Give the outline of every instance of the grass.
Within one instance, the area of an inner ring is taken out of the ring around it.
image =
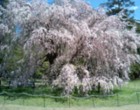
[[[93,108],[80,108],[82,107],[74,108],[49,108],[35,107],[27,106],[29,107],[25,106],[27,107],[23,106],[21,106],[17,105],[19,106],[15,105],[5,105],[7,106],[0,105],[0,110],[140,110],[140,105],[130,105],[118,107],[103,107],[97,108],[99,107]]]
[[[86,107],[90,108],[95,107],[111,107],[127,105],[134,104],[138,104],[140,99],[140,93],[138,94],[135,92],[140,92],[140,80],[134,80],[136,81],[132,81],[127,84],[121,89],[116,88],[114,92],[115,94],[116,95],[107,97],[105,96],[85,98],[70,98],[68,101],[68,98],[64,98],[60,97],[61,98],[55,97],[57,98],[46,97],[44,98],[43,96],[33,97],[35,96],[14,95],[14,97],[12,96],[0,96],[0,104],[3,105],[18,106],[16,105],[24,106],[28,106],[28,107],[32,106],[37,107],[54,108],[59,108],[76,107]],[[22,91],[27,92],[31,94],[42,94],[47,93],[45,94],[50,94],[50,91],[47,89],[49,88],[38,88],[33,91],[30,89],[26,89]],[[8,90],[9,92],[13,92],[16,90],[11,90],[5,89]],[[22,92],[18,90],[17,90],[16,92]],[[25,108],[24,110],[26,110]]]

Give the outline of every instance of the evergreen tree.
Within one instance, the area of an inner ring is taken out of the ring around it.
[[[131,7],[135,6],[135,2],[132,0],[108,0],[107,2],[103,4],[106,8],[107,10],[107,14],[110,15],[115,15],[121,12],[122,10],[124,12],[124,16],[122,17],[127,18],[133,18],[132,13],[133,15],[134,11],[135,10],[131,9]]]
[[[5,7],[8,2],[8,0],[0,0],[0,5],[4,7]]]
[[[140,33],[140,20],[138,20],[136,21],[137,29],[136,31],[139,33]]]

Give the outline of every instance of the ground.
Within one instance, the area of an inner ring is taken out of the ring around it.
[[[79,107],[75,108],[49,108],[35,107],[27,107],[23,106],[11,105],[5,105],[7,106],[0,105],[0,110],[140,110],[140,105],[130,105],[118,107],[101,107],[97,108],[99,107],[91,108],[79,108],[81,107],[77,108]]]
[[[44,95],[40,96],[37,95],[38,91],[40,93],[39,91],[43,91],[45,89],[37,88],[35,91],[36,95],[31,94],[29,91],[25,91],[23,92],[28,92],[28,94],[20,94],[16,92],[14,94],[10,92],[4,97],[5,96],[1,94],[0,97],[0,110],[32,110],[30,109],[39,110],[63,110],[62,108],[65,108],[64,110],[67,110],[66,108],[71,108],[69,110],[85,110],[85,106],[89,110],[94,108],[94,110],[118,110],[118,106],[119,108],[119,110],[140,110],[140,80],[134,80],[136,81],[132,81],[125,85],[120,89],[116,88],[113,95],[111,96],[104,96],[97,94],[92,94],[94,95],[87,98],[88,97],[81,97],[79,98],[75,97],[71,97],[68,101],[68,98],[58,97],[50,97],[49,95],[44,98]],[[109,107],[110,108],[105,108],[105,107]],[[47,90],[46,93],[47,95]]]

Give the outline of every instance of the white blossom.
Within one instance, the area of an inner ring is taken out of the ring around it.
[[[137,50],[140,46],[140,36],[136,33],[134,27],[132,30],[128,30],[127,27],[128,26],[127,22],[122,21],[120,17],[122,13],[118,16],[108,16],[101,10],[94,10],[87,4],[82,0],[56,0],[54,4],[48,5],[45,1],[39,0],[31,0],[31,2],[24,0],[10,0],[10,1],[5,12],[7,24],[0,24],[0,32],[3,34],[12,31],[9,31],[13,26],[20,25],[21,30],[20,41],[23,42],[24,51],[29,55],[29,63],[33,65],[34,60],[42,60],[41,58],[47,59],[50,63],[50,71],[48,77],[51,81],[50,80],[51,84],[60,87],[64,89],[64,94],[69,94],[73,92],[75,87],[79,88],[79,90],[81,85],[82,87],[81,91],[85,93],[93,89],[94,85],[96,90],[99,83],[102,92],[107,93],[111,92],[114,86],[118,85],[122,86],[123,82],[129,79],[129,75],[130,69],[131,64],[137,61],[140,61],[140,57],[137,53]],[[79,66],[81,66],[79,71],[78,68]],[[120,72],[122,75],[118,76]]]

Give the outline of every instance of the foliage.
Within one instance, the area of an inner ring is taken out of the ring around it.
[[[0,2],[0,6],[1,4],[4,8],[8,3],[8,0],[1,0]]]
[[[11,57],[6,57],[6,61],[16,64],[18,62],[20,62],[18,70],[16,66],[15,71],[11,65],[10,71],[14,73],[12,81],[12,86],[22,85],[26,86],[28,81],[32,79],[35,73],[40,74],[44,74],[47,73],[48,83],[53,87],[58,87],[63,89],[63,94],[67,95],[70,94],[77,88],[80,93],[88,94],[89,91],[93,90],[97,90],[105,95],[113,91],[114,86],[121,86],[125,81],[129,80],[130,65],[135,62],[140,62],[140,57],[137,53],[137,50],[140,46],[140,36],[136,33],[135,28],[129,30],[127,29],[128,23],[120,19],[124,16],[118,16],[114,15],[112,16],[108,16],[101,10],[95,10],[90,6],[81,0],[55,0],[55,3],[51,5],[47,4],[45,0],[33,0],[29,1],[23,0],[10,0],[8,5],[6,9],[1,7],[1,13],[3,13],[3,17],[0,29],[3,37],[8,33],[10,33],[11,43],[8,44],[8,47],[13,47],[13,41],[20,44],[23,50],[23,56],[13,61],[7,61]],[[44,62],[48,62],[47,66],[43,67]],[[9,48],[10,52],[15,48]],[[43,68],[42,72],[40,73],[40,68]],[[11,52],[9,55],[13,55]]]
[[[132,65],[131,66],[131,72],[130,77],[131,79],[135,79],[140,78],[140,64],[136,63]]]
[[[137,33],[140,33],[140,21],[136,21],[136,22],[137,31],[136,29]],[[140,53],[139,52],[139,54],[140,54]]]
[[[107,14],[110,15],[114,15],[119,14],[122,10],[124,13],[123,17],[126,18],[132,18],[133,17],[132,15],[134,12],[135,11],[131,8],[136,5],[135,4],[133,0],[109,0],[105,3],[104,4],[104,5],[107,9]]]
[[[47,71],[49,67],[49,62],[48,61],[44,61],[42,65],[38,66],[38,67],[35,73],[34,77],[38,79],[42,78],[43,75],[47,74]]]

